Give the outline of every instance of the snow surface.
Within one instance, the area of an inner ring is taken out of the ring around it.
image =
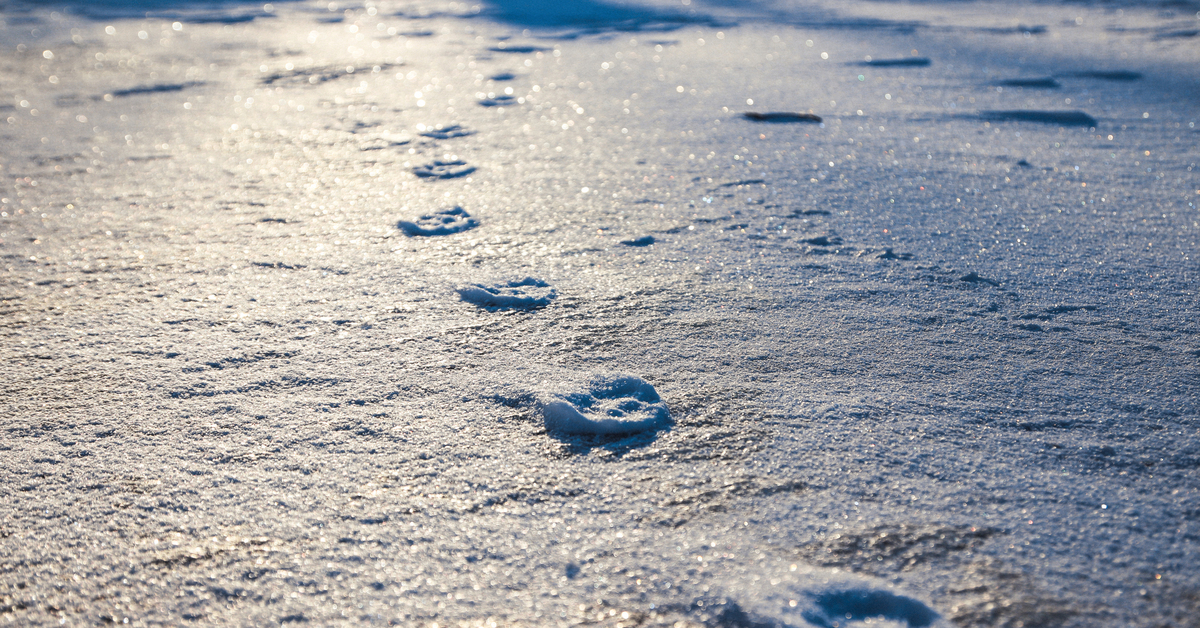
[[[1197,250],[1200,227],[1200,5],[1185,2],[829,2],[824,0],[316,1],[7,0],[0,12],[0,624],[539,626],[1195,626],[1200,613],[1200,353]],[[629,434],[565,433],[543,410],[560,402],[594,423],[625,420],[588,409],[671,414],[669,426]],[[524,276],[544,281],[558,296],[540,308],[479,307],[456,289]],[[658,402],[591,387],[593,373],[628,373],[654,389]],[[746,118],[794,113],[791,125]]]

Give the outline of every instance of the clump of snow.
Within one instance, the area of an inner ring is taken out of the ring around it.
[[[399,221],[398,227],[410,236],[437,236],[448,235],[461,232],[478,226],[478,221],[470,216],[462,207],[457,206],[431,214],[423,215],[412,221]]]
[[[604,375],[591,378],[583,392],[552,393],[543,397],[540,402],[547,430],[563,434],[618,435],[661,429],[671,424],[670,412],[652,385],[637,377],[625,375]]]
[[[547,306],[557,295],[556,290],[544,281],[531,277],[491,285],[473,284],[463,287],[457,290],[463,300],[481,306],[507,308],[535,308]]]

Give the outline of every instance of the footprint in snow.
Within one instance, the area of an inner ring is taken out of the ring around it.
[[[437,139],[449,139],[467,136],[474,134],[474,131],[456,124],[443,127],[440,125],[421,133],[422,136]]]
[[[547,429],[554,433],[573,435],[625,435],[665,428],[672,422],[670,412],[652,385],[639,378],[625,375],[596,376],[588,382],[585,390],[567,393],[553,393],[540,396],[539,401]]]
[[[923,628],[934,625],[941,617],[921,601],[884,590],[863,587],[859,588],[828,590],[811,596],[812,605],[801,613],[805,621],[822,628],[831,628],[851,622],[868,622],[880,619],[901,624],[910,628]]]
[[[450,179],[465,176],[475,171],[476,167],[467,165],[465,161],[458,160],[450,161],[435,161],[429,164],[417,166],[412,169],[413,173],[417,176],[423,178]]]
[[[468,214],[464,209],[458,206],[422,216],[413,221],[399,221],[398,227],[409,236],[437,236],[448,235],[465,231],[478,226],[479,222]]]
[[[849,627],[870,624],[908,628],[948,628],[948,622],[929,606],[917,599],[893,592],[869,582],[858,580],[831,581],[828,573],[799,571],[783,573],[781,578],[772,579],[772,587],[757,581],[741,594],[736,595],[740,603],[731,602],[744,620],[736,625],[771,626],[815,626],[821,628]]]
[[[492,307],[518,309],[528,309],[546,307],[558,295],[552,286],[541,280],[531,277],[490,285],[474,284],[456,289],[463,300],[482,307]]]

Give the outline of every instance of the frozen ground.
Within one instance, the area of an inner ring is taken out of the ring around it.
[[[0,7],[0,621],[17,625],[191,625],[852,626],[1200,626],[1200,310],[1197,299],[1200,216],[1200,7],[1193,3],[726,2],[274,2],[5,2]],[[587,411],[651,413],[654,428],[616,436],[547,429],[547,398]],[[538,300],[528,306],[464,298],[467,287]],[[599,384],[620,374],[647,382],[638,399]]]

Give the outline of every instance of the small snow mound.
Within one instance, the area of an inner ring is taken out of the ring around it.
[[[547,429],[553,432],[568,434],[614,435],[631,434],[664,428],[671,423],[670,412],[652,385],[639,378],[625,375],[597,376],[587,384],[587,391],[565,394],[554,394],[542,400],[541,405]]]
[[[457,206],[431,214],[421,216],[414,221],[400,221],[397,226],[409,236],[437,236],[448,235],[461,232],[478,226],[478,221],[470,216],[463,208]]]
[[[486,286],[482,284],[474,284],[460,288],[457,291],[463,300],[483,307],[520,308],[537,308],[546,306],[558,295],[552,286],[541,280],[531,277],[527,277],[523,279]]]

